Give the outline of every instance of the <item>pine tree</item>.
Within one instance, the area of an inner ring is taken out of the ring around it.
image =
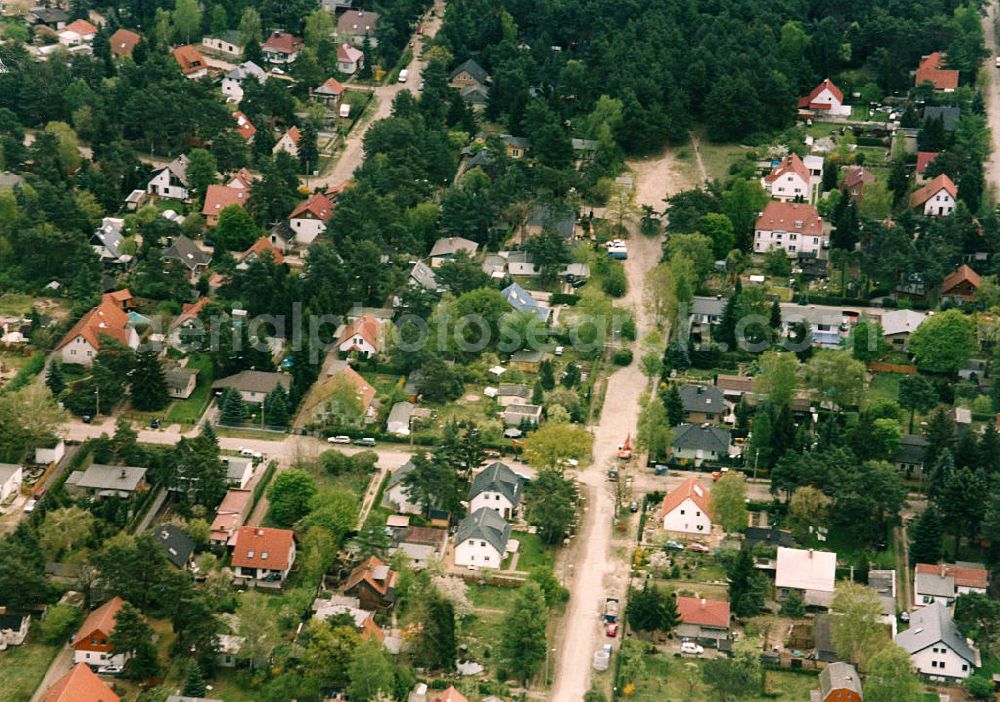
[[[248,411],[246,405],[238,391],[229,388],[224,394],[222,398],[220,414],[220,419],[224,424],[233,425],[237,425],[242,423],[248,418]]]
[[[536,381],[533,387],[531,400],[532,404],[536,405],[540,405],[544,404],[544,392],[540,381]]]
[[[955,446],[955,425],[943,408],[938,408],[929,418],[926,432],[927,444],[924,454],[924,466],[934,466],[938,462],[938,458],[945,449],[952,451]]]
[[[426,615],[424,621],[419,650],[420,664],[432,670],[449,671],[453,669],[456,655],[455,613],[453,604],[438,593],[434,593],[425,604]]]
[[[672,384],[666,395],[665,402],[666,409],[670,426],[674,427],[683,423],[686,415],[684,409],[683,400],[680,394],[677,384]]]
[[[740,297],[742,293],[742,287],[739,277],[737,279],[733,294],[729,297],[724,307],[719,324],[714,334],[714,339],[720,344],[725,344],[727,350],[733,351],[737,349],[736,328],[739,313]]]
[[[570,362],[567,365],[560,383],[566,388],[573,388],[580,382],[580,368],[576,363]]]
[[[202,437],[217,448],[219,445],[218,437],[211,424],[206,422],[202,426]]]
[[[45,383],[55,397],[58,397],[66,387],[66,385],[63,373],[62,364],[57,360],[53,360],[50,365],[47,373]]]
[[[978,465],[986,471],[987,475],[991,477],[1000,470],[1000,435],[993,422],[987,424],[985,429],[980,439],[978,447]]]
[[[555,386],[555,380],[553,364],[550,360],[546,359],[541,362],[539,370],[539,380],[544,390],[552,390]]]
[[[287,426],[289,422],[289,417],[288,396],[283,386],[279,383],[272,392],[268,394],[263,403],[264,421],[270,426]]]
[[[729,581],[729,596],[732,607],[733,614],[739,617],[748,617],[756,615],[764,605],[764,591],[759,580],[759,575],[755,569],[753,559],[749,550],[744,548],[739,552],[728,573]]]
[[[930,506],[915,519],[912,529],[912,541],[909,551],[911,564],[921,563],[932,564],[938,563],[942,557],[944,528],[939,510],[935,506]]]
[[[362,43],[363,64],[359,73],[359,78],[365,80],[371,79],[374,74],[374,54],[370,36],[366,34]]]
[[[315,125],[311,120],[307,120],[301,130],[300,139],[298,143],[298,155],[301,167],[303,173],[309,174],[318,169],[319,154],[317,141],[318,139],[318,133]]]
[[[774,300],[771,307],[770,316],[770,327],[774,330],[779,330],[782,324],[781,309],[778,300]]]
[[[160,360],[156,352],[151,350],[137,352],[130,385],[132,407],[141,411],[154,411],[162,409],[169,401],[165,376]]]
[[[205,680],[200,667],[197,661],[192,661],[191,665],[188,672],[182,692],[183,696],[201,698],[205,696],[207,692]]]

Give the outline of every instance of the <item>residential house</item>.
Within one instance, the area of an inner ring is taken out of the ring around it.
[[[251,143],[256,133],[256,128],[246,115],[239,111],[233,112],[233,117],[236,122],[235,132],[246,142]]]
[[[203,37],[202,41],[202,45],[205,49],[228,55],[234,57],[241,57],[243,53],[243,47],[239,32],[232,30],[228,30]]]
[[[504,134],[498,136],[503,143],[508,157],[517,160],[524,158],[531,149],[532,143],[530,139],[526,137],[520,137]]]
[[[268,76],[265,70],[252,61],[246,61],[229,71],[223,78],[221,87],[222,93],[228,100],[237,103],[243,99],[245,82],[249,79],[253,79],[262,85],[267,81]]]
[[[378,13],[360,10],[350,10],[341,14],[337,21],[336,36],[339,41],[361,46],[367,37],[369,44],[373,47],[377,46],[376,30],[380,17]]]
[[[939,120],[946,132],[953,132],[957,128],[961,115],[961,108],[956,106],[944,106],[934,105],[924,107],[922,116],[925,124],[931,120]]]
[[[854,666],[845,662],[834,662],[824,667],[819,676],[819,689],[811,691],[811,702],[863,702],[863,694],[860,676]]]
[[[124,28],[119,28],[109,37],[110,50],[113,55],[119,58],[131,58],[135,47],[139,44],[142,39],[141,35]]]
[[[167,561],[176,567],[183,570],[191,566],[195,545],[193,541],[177,524],[164,524],[153,530],[153,537],[163,550]]]
[[[959,71],[944,68],[947,62],[947,54],[943,52],[934,52],[926,56],[922,56],[915,74],[915,86],[919,87],[929,83],[935,91],[952,92],[958,87],[959,79]]]
[[[526,423],[531,426],[536,427],[540,424],[542,416],[542,406],[530,404],[511,404],[506,407],[502,413],[501,416],[506,426],[511,427],[521,427],[522,424]]]
[[[362,51],[346,43],[337,47],[337,70],[346,75],[351,76],[355,75],[364,65],[364,55]]]
[[[952,180],[947,175],[942,173],[925,184],[910,196],[910,207],[921,212],[924,216],[947,216],[951,214],[955,207],[957,199],[957,188]]]
[[[146,467],[119,466],[99,464],[94,463],[82,471],[73,471],[65,481],[66,488],[72,495],[84,495],[94,498],[113,497],[130,498],[148,488],[145,478],[147,471]]]
[[[221,667],[230,668],[236,667],[239,661],[239,653],[247,638],[230,634],[221,634],[216,637],[218,645],[216,659],[216,664]],[[221,700],[217,701],[210,700],[207,702],[222,702]],[[170,702],[170,697],[166,702]]]
[[[182,73],[186,78],[193,79],[199,79],[207,76],[208,70],[208,64],[196,47],[192,45],[185,45],[174,48],[171,53],[179,65]]]
[[[24,185],[25,181],[23,176],[6,171],[0,171],[0,191],[9,189],[11,190]],[[0,73],[4,73],[1,69]]]
[[[361,422],[367,422],[374,418],[374,410],[373,403],[376,392],[372,386],[350,366],[346,366],[315,384],[304,402],[300,415],[312,422],[324,422],[331,419],[344,420],[352,423],[355,417],[343,417],[345,409],[330,400],[331,394],[345,383],[355,389],[358,407],[361,411]]]
[[[381,642],[385,636],[374,620],[374,612],[369,609],[362,607],[359,598],[340,595],[335,595],[328,598],[316,598],[310,607],[313,612],[312,619],[316,621],[325,621],[331,618],[346,615],[352,618],[354,626],[361,635],[362,640],[374,636]]]
[[[349,9],[354,5],[354,0],[321,0],[320,5],[321,7],[331,13],[335,13],[339,10]]]
[[[454,561],[456,566],[475,568],[499,568],[507,551],[507,547],[510,540],[511,525],[495,511],[487,508],[480,508],[463,519],[458,526],[455,538]]]
[[[147,186],[147,192],[161,198],[174,199],[185,201],[189,199],[188,182],[186,172],[188,161],[187,156],[182,154],[167,165],[154,173]]]
[[[273,64],[289,64],[295,61],[299,53],[304,47],[304,42],[302,38],[289,33],[275,29],[261,46],[264,59]]]
[[[753,394],[754,388],[754,379],[748,376],[717,374],[714,379],[714,384],[722,393],[726,401],[735,404],[739,402],[745,396]]]
[[[915,171],[916,173],[918,182],[923,181],[924,177],[926,174],[928,166],[932,163],[938,154],[938,152],[925,152],[921,151],[917,153],[917,158]]]
[[[129,325],[129,317],[115,297],[115,293],[105,293],[100,304],[83,315],[55,348],[63,363],[73,363],[90,366],[102,345],[102,338],[106,336],[132,349],[138,348],[140,340],[137,331]]]
[[[295,534],[292,530],[246,526],[242,526],[236,532],[231,561],[237,579],[244,579],[257,585],[278,584],[284,583],[290,572],[296,556]]]
[[[720,648],[729,637],[730,625],[730,602],[696,597],[677,596],[676,605],[679,623],[675,631],[675,635],[685,639],[692,639],[714,648]]]
[[[235,188],[225,185],[213,184],[208,186],[201,212],[205,219],[206,226],[213,227],[217,225],[222,211],[231,206],[245,207],[249,197],[249,191],[244,188]]]
[[[800,305],[792,303],[780,303],[783,331],[788,334],[794,333],[794,327],[800,324],[808,327],[813,343],[821,347],[834,349],[842,347],[849,334],[851,324],[857,320],[861,312],[854,310],[846,310],[840,307],[817,305]]]
[[[391,409],[386,422],[386,432],[398,436],[409,436],[411,433],[411,424],[414,414],[414,404],[406,401],[402,401],[394,404]]]
[[[959,595],[972,594],[986,594],[989,582],[989,574],[986,569],[964,564],[919,564],[915,565],[914,586],[914,607],[920,607],[940,602],[950,607]]]
[[[287,393],[291,389],[291,376],[287,374],[252,370],[245,370],[238,373],[215,381],[212,387],[216,394],[220,394],[223,390],[232,389],[238,391],[245,402],[258,404],[263,402],[266,397],[280,385]]]
[[[598,144],[596,140],[572,138],[570,143],[574,153],[574,158],[578,168],[588,163],[592,162],[597,150]]]
[[[430,698],[429,702],[468,702],[468,699],[453,686],[449,686],[447,689],[435,694]]]
[[[686,461],[693,460],[697,466],[706,462],[713,463],[728,459],[731,435],[729,431],[715,426],[706,426],[699,424],[682,424],[673,428],[673,436],[671,444],[673,459]]]
[[[761,185],[774,199],[785,202],[798,201],[808,202],[812,199],[811,176],[802,159],[796,153],[791,153],[775,166],[770,173],[761,179]]]
[[[284,261],[284,255],[280,248],[271,243],[269,237],[259,237],[251,247],[237,256],[237,270],[246,270],[250,264],[263,258],[265,254],[269,255],[274,264],[281,265]]]
[[[267,237],[272,246],[284,253],[288,251],[292,248],[292,242],[295,238],[295,234],[287,221],[281,221],[274,225],[269,232]]]
[[[729,411],[729,406],[722,391],[716,387],[696,385],[682,385],[679,389],[684,409],[686,422],[692,424],[701,424],[705,423],[718,424]]]
[[[410,496],[410,490],[405,484],[406,477],[414,468],[413,461],[409,460],[391,473],[383,493],[382,505],[401,514],[408,514],[419,515],[423,513],[423,505],[412,500]]]
[[[908,350],[908,342],[911,333],[918,328],[927,317],[926,313],[905,309],[898,309],[883,313],[880,320],[885,342],[894,350],[904,352]]]
[[[0,463],[0,504],[4,504],[13,499],[20,491],[23,481],[23,469],[21,465],[5,463]]]
[[[851,106],[843,104],[844,98],[842,91],[827,77],[806,96],[799,99],[798,104],[799,109],[811,110],[836,116],[847,117],[851,116]]]
[[[297,206],[289,216],[289,224],[295,235],[295,240],[298,245],[309,246],[318,236],[326,231],[327,223],[332,215],[334,205],[324,193],[315,193]]]
[[[411,266],[408,276],[408,280],[409,284],[418,286],[430,292],[440,293],[445,290],[437,281],[432,268],[422,261],[416,261]]]
[[[217,546],[230,546],[234,544],[237,531],[242,527],[249,514],[252,504],[252,491],[248,490],[231,488],[227,492],[217,510],[210,529],[210,543]]]
[[[529,292],[515,282],[504,289],[501,293],[510,306],[517,312],[531,314],[535,315],[543,324],[548,322],[551,311],[547,306],[543,305]]]
[[[27,22],[33,26],[44,26],[56,31],[64,29],[69,19],[69,15],[61,9],[57,7],[45,7],[39,6],[30,9],[26,16]]]
[[[116,617],[125,603],[123,599],[116,596],[91,612],[80,627],[71,644],[74,662],[95,666],[114,665],[123,667],[129,657],[126,653],[115,653],[111,638],[114,632]]]
[[[205,328],[198,316],[209,302],[208,297],[201,297],[194,303],[184,303],[180,314],[171,321],[168,333],[169,342],[174,346],[183,347],[186,343],[198,338]]]
[[[132,262],[134,257],[130,254],[126,254],[122,245],[125,241],[123,233],[124,219],[111,217],[104,217],[102,221],[101,227],[94,232],[91,241],[92,248],[106,266],[119,266],[126,265]]]
[[[824,230],[823,222],[816,208],[809,204],[772,201],[767,204],[763,212],[756,220],[754,240],[754,253],[764,253],[773,248],[781,248],[790,256],[795,257],[805,254],[818,257],[827,245],[828,240]]]
[[[972,675],[981,663],[979,651],[969,643],[957,627],[945,602],[937,601],[910,614],[909,628],[895,636],[895,643],[910,654],[912,664],[920,674],[929,676],[933,680],[962,680]]]
[[[196,242],[185,235],[181,234],[173,239],[168,247],[164,249],[162,255],[163,259],[169,261],[176,260],[186,269],[191,279],[195,280],[208,269],[211,259],[211,255],[200,247]]]
[[[694,296],[690,304],[689,322],[692,338],[696,341],[707,341],[711,336],[711,327],[720,323],[726,300],[720,296],[714,297]]]
[[[946,276],[939,289],[942,301],[950,300],[956,302],[970,302],[974,300],[976,292],[981,285],[981,278],[978,273],[966,264],[962,264],[957,269]]]
[[[433,563],[442,560],[447,550],[448,540],[448,531],[444,529],[425,527],[408,527],[396,531],[393,536],[394,548],[390,549],[390,553],[401,552],[408,558],[410,567],[416,570],[425,569]]]
[[[381,325],[379,320],[369,315],[364,315],[345,326],[337,341],[337,348],[342,353],[356,353],[366,358],[370,358],[379,354],[381,347]]]
[[[516,404],[525,404],[529,402],[532,395],[532,389],[525,385],[508,383],[502,383],[497,387],[496,399],[499,404],[505,407]]]
[[[924,456],[927,444],[927,439],[921,435],[902,434],[900,441],[900,447],[894,458],[893,462],[897,469],[904,473],[907,478],[923,478]]]
[[[748,527],[743,534],[746,545],[750,548],[762,547],[769,548],[776,548],[780,546],[790,548],[796,545],[795,539],[790,531],[777,528],[779,527]]]
[[[850,169],[841,184],[840,188],[851,199],[857,201],[861,199],[864,186],[874,184],[877,179],[869,170],[863,167],[855,167]]]
[[[525,238],[536,236],[547,228],[553,229],[566,241],[572,240],[575,234],[576,211],[571,207],[567,206],[535,204],[529,209],[525,223]]]
[[[712,499],[708,491],[694,478],[689,478],[666,495],[657,514],[657,520],[662,521],[664,530],[696,535],[707,535],[711,533],[713,509]]]
[[[361,606],[364,610],[378,611],[391,609],[395,602],[395,588],[398,576],[388,565],[377,557],[373,555],[354,568],[348,577],[344,585],[343,591],[345,595],[358,598]]]
[[[272,150],[273,154],[284,151],[297,159],[298,156],[298,143],[301,137],[301,133],[297,127],[293,125],[279,138]]]
[[[491,79],[489,75],[477,62],[472,59],[468,59],[452,70],[449,76],[449,86],[459,90],[470,87],[485,89],[489,86]]]
[[[120,697],[97,676],[86,663],[78,663],[71,670],[61,677],[40,697],[39,702],[120,702]]]
[[[222,456],[221,459],[226,468],[226,481],[229,486],[236,489],[244,490],[252,478],[254,473],[254,459],[246,456]]]
[[[90,22],[81,18],[67,24],[63,30],[59,32],[59,43],[65,46],[77,46],[83,44],[90,44],[95,37],[98,31],[97,27]]]
[[[775,581],[776,587],[776,597],[780,602],[786,599],[793,593],[797,593],[806,605],[828,608],[832,601],[835,587],[836,553],[822,551],[779,547],[777,551],[777,564]]]
[[[313,97],[328,108],[332,110],[337,108],[345,92],[345,86],[335,79],[331,77],[313,91]]]
[[[53,438],[47,443],[41,446],[35,447],[34,459],[34,463],[38,465],[46,465],[60,461],[65,454],[65,443],[63,439]]]
[[[30,628],[31,616],[27,613],[11,611],[8,612],[5,608],[0,607],[0,651],[6,650],[9,646],[18,646],[24,643]]]
[[[869,569],[868,574],[867,586],[878,594],[882,609],[882,616],[880,621],[887,629],[891,638],[895,637],[897,630],[896,581],[896,571],[891,569]]]
[[[190,397],[197,385],[197,377],[200,371],[196,368],[188,368],[175,365],[164,368],[164,373],[167,389],[168,396],[175,399],[186,399]]]
[[[507,520],[513,519],[516,515],[520,502],[522,483],[522,479],[504,463],[497,461],[490,464],[473,478],[469,493],[469,511],[474,512],[481,508],[486,508],[494,510],[502,517]]]
[[[429,256],[432,268],[436,268],[446,261],[454,260],[459,253],[463,252],[471,258],[476,255],[478,248],[477,243],[461,237],[448,237],[438,239],[435,243],[430,252]]]

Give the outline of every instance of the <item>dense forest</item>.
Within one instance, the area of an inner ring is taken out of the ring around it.
[[[455,0],[449,3],[441,35],[458,62],[473,57],[493,76],[488,117],[505,120],[512,132],[521,133],[530,94],[541,95],[564,119],[577,120],[591,111],[602,94],[624,102],[623,118],[615,133],[621,146],[629,153],[649,153],[668,141],[680,141],[695,122],[705,122],[713,139],[729,140],[770,132],[793,122],[796,100],[827,76],[840,81],[845,93],[873,83],[882,94],[907,89],[920,55],[947,49],[952,65],[971,77],[981,58],[981,30],[977,9],[950,0],[850,2],[756,2],[699,2],[678,0],[606,2],[598,0]]]

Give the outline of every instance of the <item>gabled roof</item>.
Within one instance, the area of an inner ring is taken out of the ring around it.
[[[834,662],[826,666],[820,674],[819,679],[820,700],[826,700],[829,694],[836,690],[845,690],[855,693],[861,699],[863,693],[859,674],[852,664],[844,662]]]
[[[315,193],[297,206],[289,216],[289,219],[303,218],[306,219],[315,219],[325,222],[329,220],[332,215],[333,204],[327,196],[322,193]]]
[[[71,474],[72,481],[68,483],[76,487],[93,490],[111,490],[127,492],[135,492],[142,485],[148,468],[141,467],[95,464],[90,465],[85,471],[76,471]]]
[[[433,258],[445,256],[453,256],[462,251],[466,252],[470,256],[474,256],[479,248],[477,243],[461,237],[446,237],[437,240],[431,250],[429,256]]]
[[[916,173],[921,175],[925,173],[928,166],[935,159],[939,152],[926,152],[922,151],[917,153],[916,169]]]
[[[240,255],[238,260],[242,262],[247,260],[260,258],[264,252],[269,252],[271,255],[275,264],[281,264],[284,260],[284,256],[280,250],[274,245],[270,241],[269,237],[263,236],[256,240],[252,246]]]
[[[883,335],[890,336],[898,334],[911,332],[918,328],[927,317],[926,313],[913,310],[901,309],[885,312],[881,318],[881,324],[883,331]]]
[[[928,443],[925,437],[918,435],[902,434],[900,441],[900,448],[893,460],[896,462],[923,465],[925,450]]]
[[[851,169],[844,178],[842,183],[842,187],[847,188],[852,188],[856,186],[872,183],[876,181],[876,177],[869,171],[862,167],[857,167]]]
[[[214,184],[208,186],[201,214],[205,216],[217,216],[227,207],[234,205],[245,206],[249,196],[247,189],[243,188],[232,188],[225,185]]]
[[[834,589],[836,564],[836,554],[831,552],[779,547],[777,553],[776,585],[780,587],[833,593]]]
[[[174,48],[171,53],[180,66],[182,74],[189,74],[197,71],[206,69],[207,65],[204,58],[199,51],[194,45],[185,45]]]
[[[356,48],[348,44],[343,44],[337,48],[337,58],[338,62],[355,63],[363,59],[363,52]]]
[[[910,206],[914,209],[923,205],[942,190],[946,191],[952,198],[957,198],[957,187],[947,174],[942,173],[924,185],[910,196]]]
[[[213,390],[224,389],[232,389],[243,392],[253,392],[267,394],[271,392],[280,384],[287,392],[291,387],[291,376],[287,374],[254,370],[245,370],[236,374],[219,379],[213,383]]]
[[[227,538],[231,534],[230,541],[235,537],[235,530],[242,526],[243,514],[247,510],[252,497],[252,491],[230,488],[217,509],[216,515],[211,525],[211,535],[213,540],[219,540]]]
[[[254,137],[256,132],[256,128],[250,120],[240,111],[236,111],[233,115],[236,122],[236,131],[238,135],[246,141],[248,141]]]
[[[391,473],[385,489],[387,491],[402,483],[407,475],[415,468],[412,458],[405,463],[397,468]]]
[[[370,315],[365,314],[346,325],[346,327],[337,342],[338,347],[351,339],[355,336],[360,336],[377,351],[381,348],[380,335],[381,325],[378,319]]]
[[[795,174],[807,184],[811,181],[809,172],[801,158],[793,152],[784,158],[764,179],[766,182],[771,183],[788,174]]]
[[[729,602],[693,597],[685,597],[677,596],[676,601],[677,609],[680,621],[685,624],[692,624],[717,628],[729,629],[730,621],[730,607]]]
[[[521,312],[533,313],[543,322],[548,321],[549,309],[536,300],[532,295],[517,283],[513,283],[506,288],[501,293],[510,306],[516,311]]]
[[[321,95],[339,96],[343,94],[346,88],[338,81],[334,78],[331,77],[325,81],[322,85],[315,89],[314,94]]]
[[[962,264],[954,271],[945,277],[940,287],[941,293],[946,293],[950,291],[960,284],[965,282],[977,289],[981,286],[981,278],[978,273],[966,264]]]
[[[240,64],[231,70],[226,74],[226,78],[234,81],[241,82],[249,77],[253,77],[257,79],[259,83],[264,83],[268,78],[266,71],[254,62],[249,60]]]
[[[942,52],[934,52],[921,58],[915,77],[915,85],[919,86],[927,82],[931,82],[936,90],[953,90],[958,87],[959,79],[959,71],[941,68],[946,64],[947,53]]]
[[[895,643],[912,655],[938,643],[944,643],[958,655],[976,668],[980,665],[979,652],[969,645],[955,624],[947,607],[943,602],[937,601],[911,613],[909,628],[895,636]]]
[[[275,29],[261,47],[263,50],[286,54],[292,54],[296,53],[302,49],[304,45],[303,38]]]
[[[154,174],[158,174],[165,170],[169,171],[170,175],[178,180],[182,185],[187,186],[186,169],[188,165],[188,158],[185,154],[181,154],[163,168],[159,168]]]
[[[231,562],[234,567],[261,568],[282,571],[290,567],[289,557],[294,543],[294,532],[290,530],[247,526],[242,526],[237,530]]]
[[[469,500],[473,499],[480,494],[487,491],[499,493],[505,496],[512,506],[516,507],[519,503],[521,483],[521,478],[504,463],[498,461],[490,464],[473,478],[469,493]]]
[[[441,288],[436,279],[436,276],[432,268],[422,261],[415,261],[409,272],[409,277],[410,281],[431,292],[436,292]]]
[[[723,392],[714,386],[682,385],[679,390],[685,412],[693,412],[717,414],[725,413],[727,406]]]
[[[338,17],[337,28],[337,33],[342,36],[369,35],[374,36],[380,17],[378,13],[360,10],[348,10]]]
[[[340,370],[314,385],[303,404],[302,412],[310,414],[323,407],[326,403],[330,394],[342,379],[355,388],[362,411],[367,412],[376,394],[376,390],[350,366],[345,366]]]
[[[127,326],[129,320],[128,316],[121,308],[120,304],[116,303],[113,293],[106,293],[102,298],[102,302],[96,307],[86,313],[70,330],[55,349],[59,350],[81,335],[96,351],[100,349],[100,337],[105,334],[124,345],[128,345],[129,333]]]
[[[449,686],[447,689],[431,698],[430,702],[468,702],[467,698],[463,695],[453,686]]]
[[[798,103],[798,108],[829,109],[830,105],[827,103],[812,103],[824,90],[829,89],[838,102],[843,102],[843,92],[828,78],[817,85],[809,95],[801,98]]]
[[[72,643],[73,648],[85,643],[96,632],[101,634],[105,637],[110,637],[114,629],[117,615],[125,603],[121,597],[116,596],[90,613],[78,630],[77,634]]]
[[[194,542],[180,527],[174,524],[165,524],[154,530],[154,537],[163,549],[167,560],[175,566],[182,569],[186,567],[195,548]]]
[[[669,493],[665,497],[656,518],[662,519],[671,513],[688,499],[694,502],[700,510],[711,518],[713,513],[713,508],[711,496],[705,488],[701,486],[695,478],[688,478]]]
[[[989,574],[986,569],[956,564],[916,564],[916,573],[934,573],[954,578],[956,586],[983,589],[987,589],[989,582]]]
[[[79,663],[49,688],[41,698],[39,702],[120,702],[120,697],[113,692],[85,663]]]
[[[357,587],[360,583],[365,582],[374,590],[384,596],[396,585],[397,573],[390,569],[388,565],[376,556],[372,555],[352,570],[344,585],[344,592],[347,593]]]
[[[505,552],[511,531],[511,525],[495,511],[489,508],[483,507],[463,519],[458,526],[455,538],[456,547],[460,544],[470,539],[484,540],[491,544],[502,556]]]
[[[671,444],[675,451],[684,450],[699,450],[715,452],[724,455],[728,454],[730,443],[730,432],[715,426],[705,426],[697,424],[688,424],[684,423],[673,428],[674,437]]]
[[[823,235],[823,222],[816,208],[810,204],[770,201],[756,221],[755,226],[756,230],[793,232],[799,234],[818,236]]]
[[[471,77],[480,84],[484,85],[489,81],[490,77],[488,73],[478,63],[472,59],[467,59],[453,70],[449,75],[449,81],[453,80],[462,72],[468,72]]]
[[[190,270],[194,271],[199,267],[206,267],[211,261],[211,256],[205,252],[190,238],[183,234],[174,238],[170,246],[164,250],[162,255],[164,259],[178,260]]]
[[[209,302],[209,298],[203,297],[192,303],[184,303],[182,307],[182,312],[172,321],[171,328],[177,327],[190,320],[195,319]]]
[[[281,138],[275,148],[279,147],[281,141],[287,139],[297,146],[301,137],[301,133],[296,125],[292,125]]]
[[[73,32],[81,36],[95,35],[98,31],[97,27],[90,22],[84,19],[77,19],[66,25],[63,31],[68,31]]]

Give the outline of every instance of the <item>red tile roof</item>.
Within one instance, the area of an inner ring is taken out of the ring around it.
[[[239,255],[239,261],[243,261],[252,255],[258,258],[266,251],[270,252],[275,263],[280,264],[284,262],[284,257],[281,251],[271,243],[267,236],[259,238],[248,250]]]
[[[120,697],[113,692],[85,663],[80,663],[58,680],[53,686],[49,688],[41,699],[41,702],[120,702]]]
[[[241,187],[249,189],[256,180],[253,174],[247,168],[242,168],[232,175],[227,185],[232,188],[239,188]]]
[[[177,326],[189,320],[197,317],[205,306],[210,300],[206,297],[202,297],[194,303],[184,303],[182,307],[182,311],[174,320],[172,326]]]
[[[953,576],[956,586],[983,589],[988,587],[989,574],[985,569],[947,564],[916,564],[916,573],[934,574],[942,576]]]
[[[290,567],[290,555],[294,540],[294,532],[290,530],[247,526],[243,526],[237,530],[231,564],[235,567],[262,568],[283,571]]]
[[[935,52],[922,57],[916,72],[915,81],[916,87],[928,82],[931,82],[936,90],[953,90],[958,87],[959,79],[959,71],[945,69],[941,67],[946,64],[947,54],[943,52]]]
[[[876,178],[873,174],[863,167],[858,167],[850,170],[843,180],[842,187],[848,188],[852,188],[858,185],[862,185],[875,182]]]
[[[329,220],[332,215],[333,204],[329,198],[322,193],[316,193],[298,205],[289,216],[289,219],[303,218],[308,219],[317,219],[325,222]]]
[[[721,628],[728,628],[730,624],[730,607],[729,602],[690,597],[677,596],[676,601],[679,618],[682,623]]]
[[[431,698],[431,702],[468,702],[467,698],[453,686],[449,686],[448,688]]]
[[[278,30],[274,30],[262,46],[262,49],[287,54],[292,54],[296,53],[302,49],[304,45],[303,38]]]
[[[123,599],[117,596],[91,612],[79,629],[77,634],[72,643],[73,647],[86,649],[85,643],[95,631],[103,634],[105,638],[109,638],[114,630],[117,614],[125,603]]]
[[[949,274],[943,281],[940,287],[941,293],[947,293],[963,282],[967,282],[974,288],[978,289],[981,284],[981,278],[978,273],[966,264],[963,264],[954,271]]]
[[[814,206],[803,203],[794,203],[771,201],[766,206],[763,212],[758,218],[755,225],[756,230],[773,231],[777,230],[817,236],[821,235],[823,231],[823,223],[818,211]]]
[[[344,586],[344,591],[348,592],[356,587],[363,581],[368,583],[377,593],[385,595],[389,588],[395,587],[397,576],[395,571],[388,569],[388,565],[377,557],[373,555],[356,567],[350,574]],[[379,580],[374,577],[374,570],[381,567],[387,568],[387,575],[385,579]]]
[[[921,175],[925,173],[930,163],[933,162],[939,152],[918,152],[916,164],[916,173]]]
[[[100,335],[106,335],[124,345],[128,345],[129,337],[129,331],[126,326],[129,320],[128,315],[122,309],[121,301],[116,300],[115,293],[107,293],[102,296],[102,302],[96,307],[84,314],[70,330],[55,349],[61,349],[80,335],[96,350],[100,349]],[[119,292],[128,293],[127,299],[131,299],[131,294],[126,290]]]
[[[97,27],[90,22],[84,19],[78,19],[65,26],[64,31],[71,31],[83,36],[96,34],[98,30]]]
[[[345,87],[338,81],[334,78],[330,78],[315,90],[316,93],[327,95],[340,95],[345,91]]]
[[[923,205],[943,189],[953,198],[957,198],[957,187],[947,174],[940,174],[933,179],[925,184],[910,196],[910,206],[914,209]]]
[[[211,525],[211,539],[218,541],[227,539],[232,543],[235,537],[236,530],[243,525],[244,515],[252,498],[252,492],[248,490],[229,489],[217,509],[216,516]]]
[[[188,74],[205,69],[207,65],[204,58],[195,46],[191,45],[186,45],[177,47],[173,49],[172,54],[180,66],[183,74]]]
[[[380,348],[380,330],[381,324],[378,319],[366,314],[360,317],[349,324],[345,328],[337,343],[338,347],[348,341],[354,336],[359,335],[373,347],[377,352]]]
[[[766,182],[771,183],[783,176],[789,173],[793,173],[797,175],[808,185],[810,181],[810,176],[809,172],[801,158],[796,153],[791,153],[782,160],[765,178]]]
[[[843,96],[842,91],[828,78],[822,81],[808,96],[801,98],[798,103],[798,108],[823,109],[830,109],[830,103],[812,103],[824,90],[829,89],[838,102],[843,103]]]
[[[250,120],[241,112],[237,111],[234,114],[237,124],[236,130],[240,137],[247,141],[251,140],[254,136],[256,132],[256,128]]]
[[[111,53],[120,57],[131,56],[135,48],[142,39],[141,35],[126,29],[120,28],[113,33],[109,40]]]
[[[711,517],[713,512],[711,498],[707,490],[699,484],[695,478],[688,478],[665,497],[658,515],[659,520],[669,514],[686,500],[691,499],[703,512]]]
[[[340,62],[354,63],[363,59],[363,52],[348,44],[343,44],[337,48],[337,60]]]
[[[247,189],[231,188],[224,185],[214,184],[208,186],[202,211],[202,215],[207,216],[217,216],[227,207],[233,205],[245,206],[247,200],[249,195]]]

